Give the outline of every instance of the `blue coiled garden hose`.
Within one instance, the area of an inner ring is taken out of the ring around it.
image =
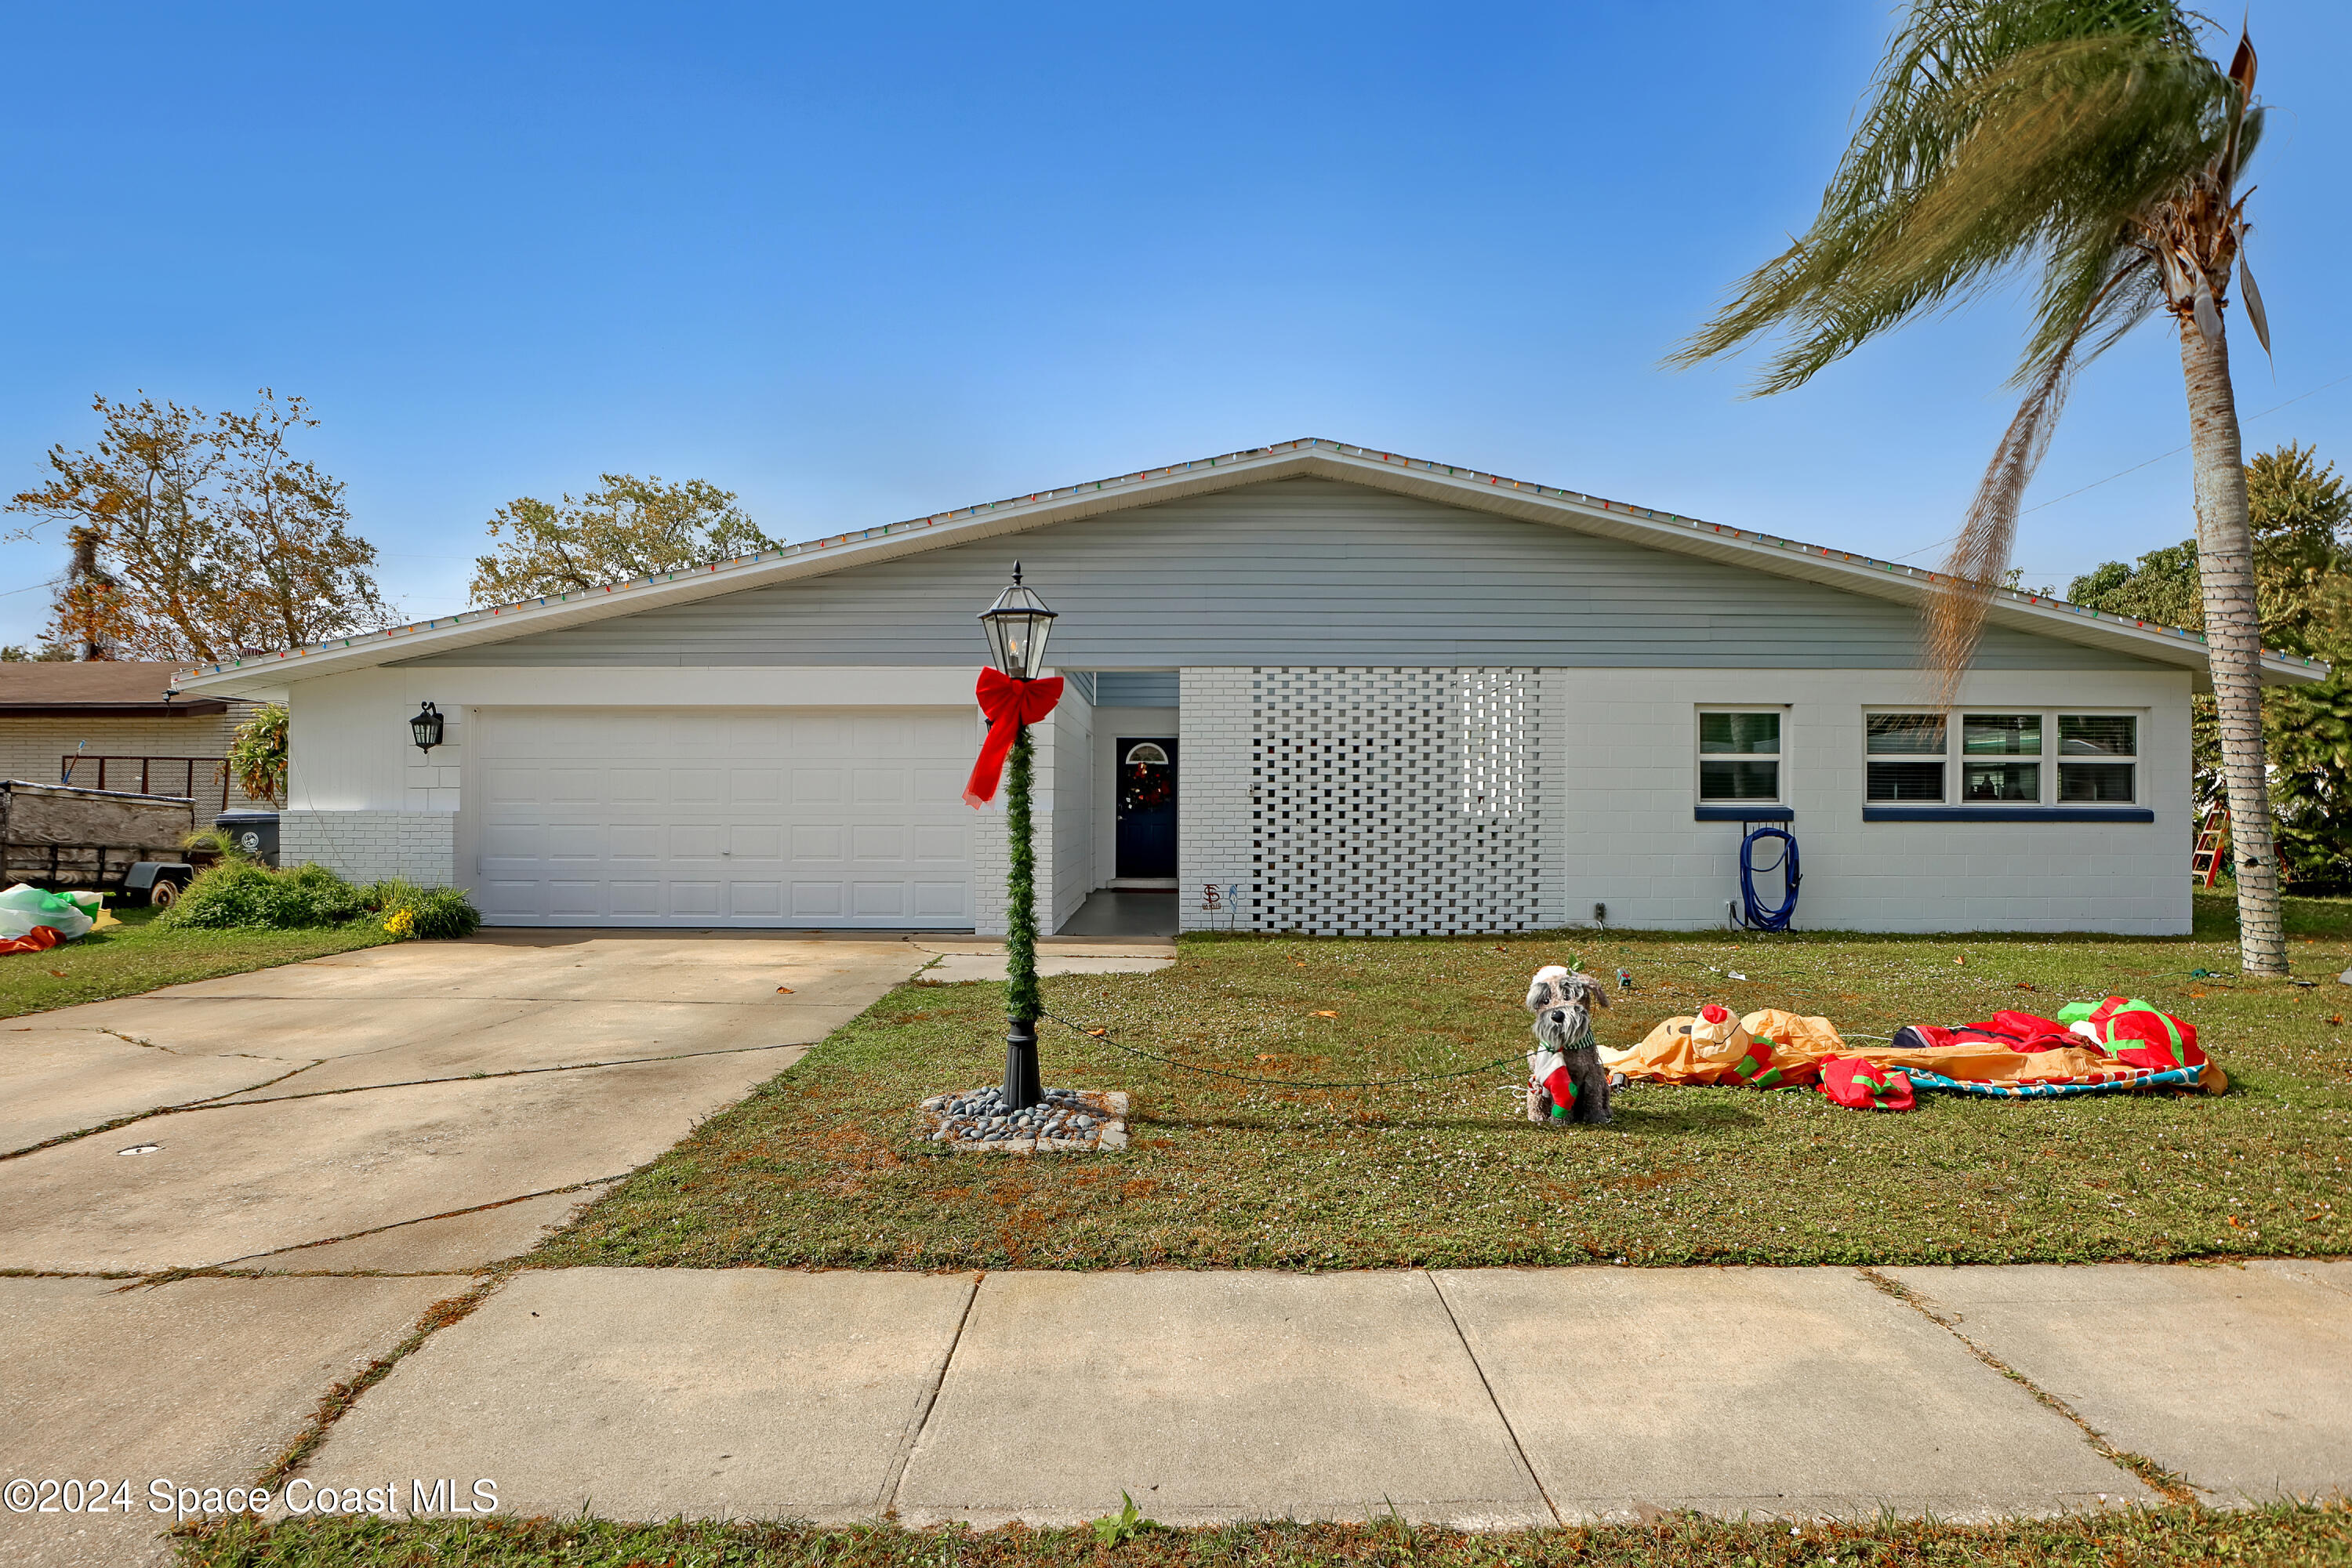
[[[1743,924],[1750,929],[1770,931],[1787,931],[1797,905],[1801,880],[1799,848],[1796,839],[1787,829],[1772,825],[1750,825],[1744,835],[1739,856]],[[1776,909],[1766,910],[1758,897],[1755,877],[1758,870],[1782,872],[1784,899]],[[1786,845],[1780,860],[1759,868],[1754,858],[1758,840],[1776,837]]]

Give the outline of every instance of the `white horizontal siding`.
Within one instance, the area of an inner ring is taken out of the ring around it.
[[[1704,668],[1909,668],[1919,657],[1916,616],[1893,603],[1632,544],[1320,479],[1289,479],[1174,501],[805,579],[419,659],[408,666],[973,666],[983,652],[975,616],[995,597],[1017,555],[1032,585],[1060,613],[1050,650],[1055,664],[1103,670],[1270,664]],[[2147,668],[2129,657],[1996,627],[1986,634],[1978,668]]]

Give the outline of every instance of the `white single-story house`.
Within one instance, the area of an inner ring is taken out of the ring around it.
[[[1184,928],[1378,934],[1610,926],[1719,928],[1736,897],[1742,823],[1780,821],[1802,844],[1801,929],[2189,931],[2190,697],[2210,681],[2201,637],[2023,594],[1997,593],[1977,660],[1948,708],[1919,668],[1917,611],[1937,580],[1917,569],[1520,480],[1323,440],[1299,440],[875,526],[740,559],[201,668],[177,682],[188,697],[281,697],[291,705],[292,761],[282,853],[366,879],[393,874],[467,887],[493,924],[1001,930],[1005,852],[1001,805],[976,813],[959,798],[982,731],[971,687],[985,649],[978,622],[1014,565],[1059,616],[1046,654],[1068,692],[1036,736],[1040,927],[1061,928],[1097,889],[1169,888]],[[427,755],[411,746],[409,718],[426,701],[446,716],[446,742]],[[2315,680],[2326,666],[2266,655],[2266,681]]]

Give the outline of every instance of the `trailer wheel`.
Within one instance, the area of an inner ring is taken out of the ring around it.
[[[151,908],[168,909],[179,900],[183,887],[176,879],[158,878],[148,892],[148,903]]]

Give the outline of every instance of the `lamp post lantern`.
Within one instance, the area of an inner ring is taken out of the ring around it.
[[[1007,1110],[1024,1110],[1044,1100],[1036,1042],[1036,1025],[1043,1009],[1035,965],[1034,855],[1031,805],[1033,749],[1027,722],[1019,721],[1011,748],[1005,792],[1008,851],[1006,945],[1009,986],[1006,1070],[1002,1093]],[[1013,563],[1013,581],[981,617],[994,668],[1011,680],[1024,683],[1040,679],[1047,639],[1056,615],[1023,583],[1020,563]]]

